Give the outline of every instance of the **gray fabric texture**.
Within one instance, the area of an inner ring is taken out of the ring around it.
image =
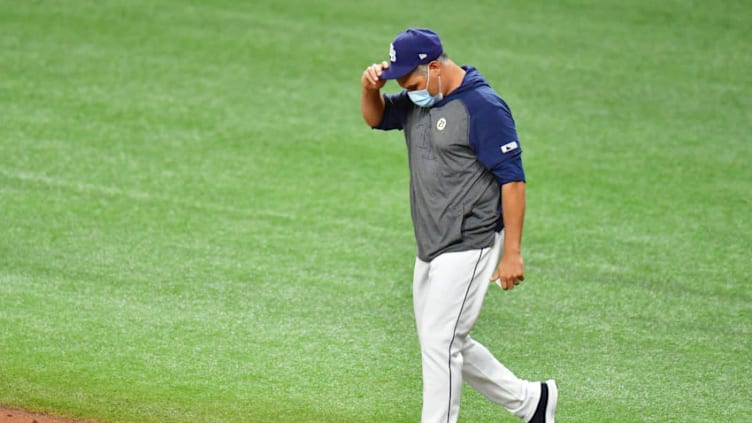
[[[463,102],[458,99],[439,107],[427,108],[414,107],[408,114],[405,127],[405,136],[407,145],[410,171],[410,191],[411,211],[418,251],[418,256],[421,260],[428,261],[443,253],[485,248],[492,245],[499,220],[500,188],[493,174],[478,161],[476,154],[469,145],[469,114]]]

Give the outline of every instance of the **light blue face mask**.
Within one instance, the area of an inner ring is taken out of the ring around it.
[[[439,87],[438,92],[436,96],[431,96],[428,91],[428,87],[430,82],[430,72],[429,70],[427,80],[426,89],[420,90],[408,91],[408,95],[411,101],[418,106],[428,108],[432,107],[436,103],[443,99],[443,95],[441,91],[441,80],[439,75],[438,83]]]

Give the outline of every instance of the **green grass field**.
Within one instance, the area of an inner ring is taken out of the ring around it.
[[[561,389],[558,422],[750,422],[752,413],[752,7],[748,1],[448,1],[382,2],[185,0],[0,1],[0,404],[107,422],[418,422],[420,413],[420,359],[411,310],[411,279],[415,248],[409,216],[407,160],[402,134],[372,131],[363,124],[358,107],[362,69],[385,58],[393,35],[409,26],[430,26],[441,34],[448,55],[458,63],[476,65],[513,109],[522,141],[528,181],[528,206],[524,243],[527,279],[518,290],[491,289],[474,335],[520,376],[530,379],[557,378]],[[463,395],[462,422],[517,421],[467,388]]]

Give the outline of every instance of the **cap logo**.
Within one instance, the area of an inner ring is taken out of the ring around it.
[[[391,63],[392,62],[396,62],[397,60],[396,50],[395,49],[393,44],[390,44],[390,49],[389,54]]]
[[[420,60],[422,60],[426,58],[427,56],[427,54],[423,53],[419,53],[418,56]]]

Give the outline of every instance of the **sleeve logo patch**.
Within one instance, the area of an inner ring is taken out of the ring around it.
[[[511,142],[501,146],[500,148],[502,153],[507,153],[518,148],[518,144],[515,140]]]

